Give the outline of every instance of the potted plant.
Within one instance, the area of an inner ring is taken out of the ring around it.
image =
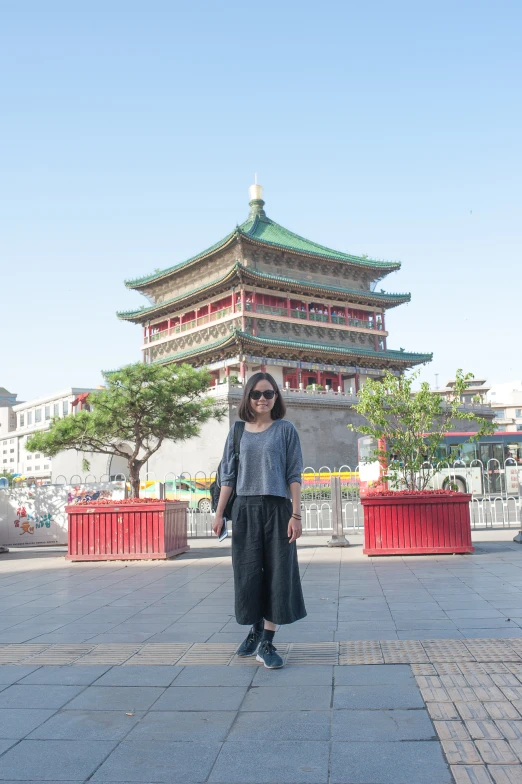
[[[436,455],[445,433],[452,430],[458,421],[473,422],[475,432],[468,437],[473,441],[494,431],[493,422],[462,408],[460,397],[473,375],[458,370],[456,376],[454,395],[451,400],[445,399],[424,381],[414,393],[413,386],[418,374],[398,377],[387,371],[381,381],[368,380],[358,394],[359,401],[353,408],[365,418],[367,425],[348,427],[374,439],[376,446],[370,459],[380,464],[380,479],[373,488],[369,488],[361,499],[364,511],[365,553],[369,555],[473,552],[469,507],[470,495],[451,488],[436,490],[430,488],[433,478],[443,467]]]
[[[143,466],[158,450],[165,440],[182,441],[197,435],[202,424],[212,418],[221,419],[225,413],[205,393],[210,383],[210,374],[187,365],[152,365],[137,363],[113,372],[104,373],[106,386],[89,395],[89,408],[62,418],[53,418],[49,430],[36,433],[27,441],[26,449],[53,456],[64,450],[73,449],[82,453],[97,453],[122,457],[127,461],[130,486],[130,498],[124,501],[98,500],[68,506],[68,559],[73,560],[107,560],[164,558],[189,550],[187,542],[187,503],[140,498],[140,473]],[[84,457],[83,469],[89,471],[89,461]]]

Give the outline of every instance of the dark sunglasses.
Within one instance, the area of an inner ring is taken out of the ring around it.
[[[250,398],[256,401],[260,400],[262,396],[267,400],[272,400],[276,394],[274,390],[265,390],[263,391],[255,390],[250,393]]]

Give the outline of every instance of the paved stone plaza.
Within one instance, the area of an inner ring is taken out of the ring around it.
[[[192,551],[168,563],[67,563],[61,550],[17,551],[0,557],[0,782],[121,782],[191,784],[209,781],[224,784],[425,784],[522,783],[522,550],[512,542],[513,530],[476,533],[475,555],[368,559],[361,554],[362,537],[353,536],[350,550],[327,550],[324,539],[304,538],[298,547],[309,617],[277,633],[276,644],[288,664],[282,671],[266,671],[252,659],[238,660],[233,651],[246,632],[234,622],[230,546],[202,540],[191,543]]]

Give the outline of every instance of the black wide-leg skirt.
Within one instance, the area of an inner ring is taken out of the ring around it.
[[[256,623],[263,618],[276,624],[289,624],[305,617],[306,613],[298,565],[296,542],[289,543],[288,526],[292,511],[292,502],[284,497],[266,495],[262,496],[237,496],[234,502],[232,512],[232,556],[235,592],[235,611],[237,623],[244,625]]]

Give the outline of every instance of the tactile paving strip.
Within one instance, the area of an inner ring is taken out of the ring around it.
[[[228,665],[235,653],[237,646],[226,643],[196,643],[191,646],[187,652],[178,662],[179,665]]]
[[[191,648],[191,643],[151,643],[143,647],[134,655],[124,662],[124,666],[133,665],[175,665],[179,660]]]
[[[339,664],[343,665],[358,664],[384,664],[384,659],[379,641],[348,641],[346,642],[340,642]]]
[[[448,675],[462,673],[509,673],[522,676],[522,649],[518,640],[491,639],[471,640],[400,640],[291,643],[276,643],[281,656],[287,657],[289,663],[303,665],[326,664],[386,664],[407,663],[416,666],[415,675]],[[171,664],[193,665],[202,664],[251,666],[256,657],[240,658],[235,655],[237,643],[180,643],[159,643],[41,644],[5,644],[0,647],[0,664],[54,664],[105,665]]]
[[[325,642],[321,643],[292,643],[285,662],[290,665],[334,665],[338,664],[339,656],[339,644],[336,642]]]
[[[90,653],[95,646],[91,644],[61,644],[51,646],[45,650],[25,660],[32,665],[68,665],[73,663],[78,659],[85,656]]]
[[[90,665],[121,665],[140,650],[142,646],[138,644],[116,643],[96,644],[88,655],[76,660],[73,664]]]

